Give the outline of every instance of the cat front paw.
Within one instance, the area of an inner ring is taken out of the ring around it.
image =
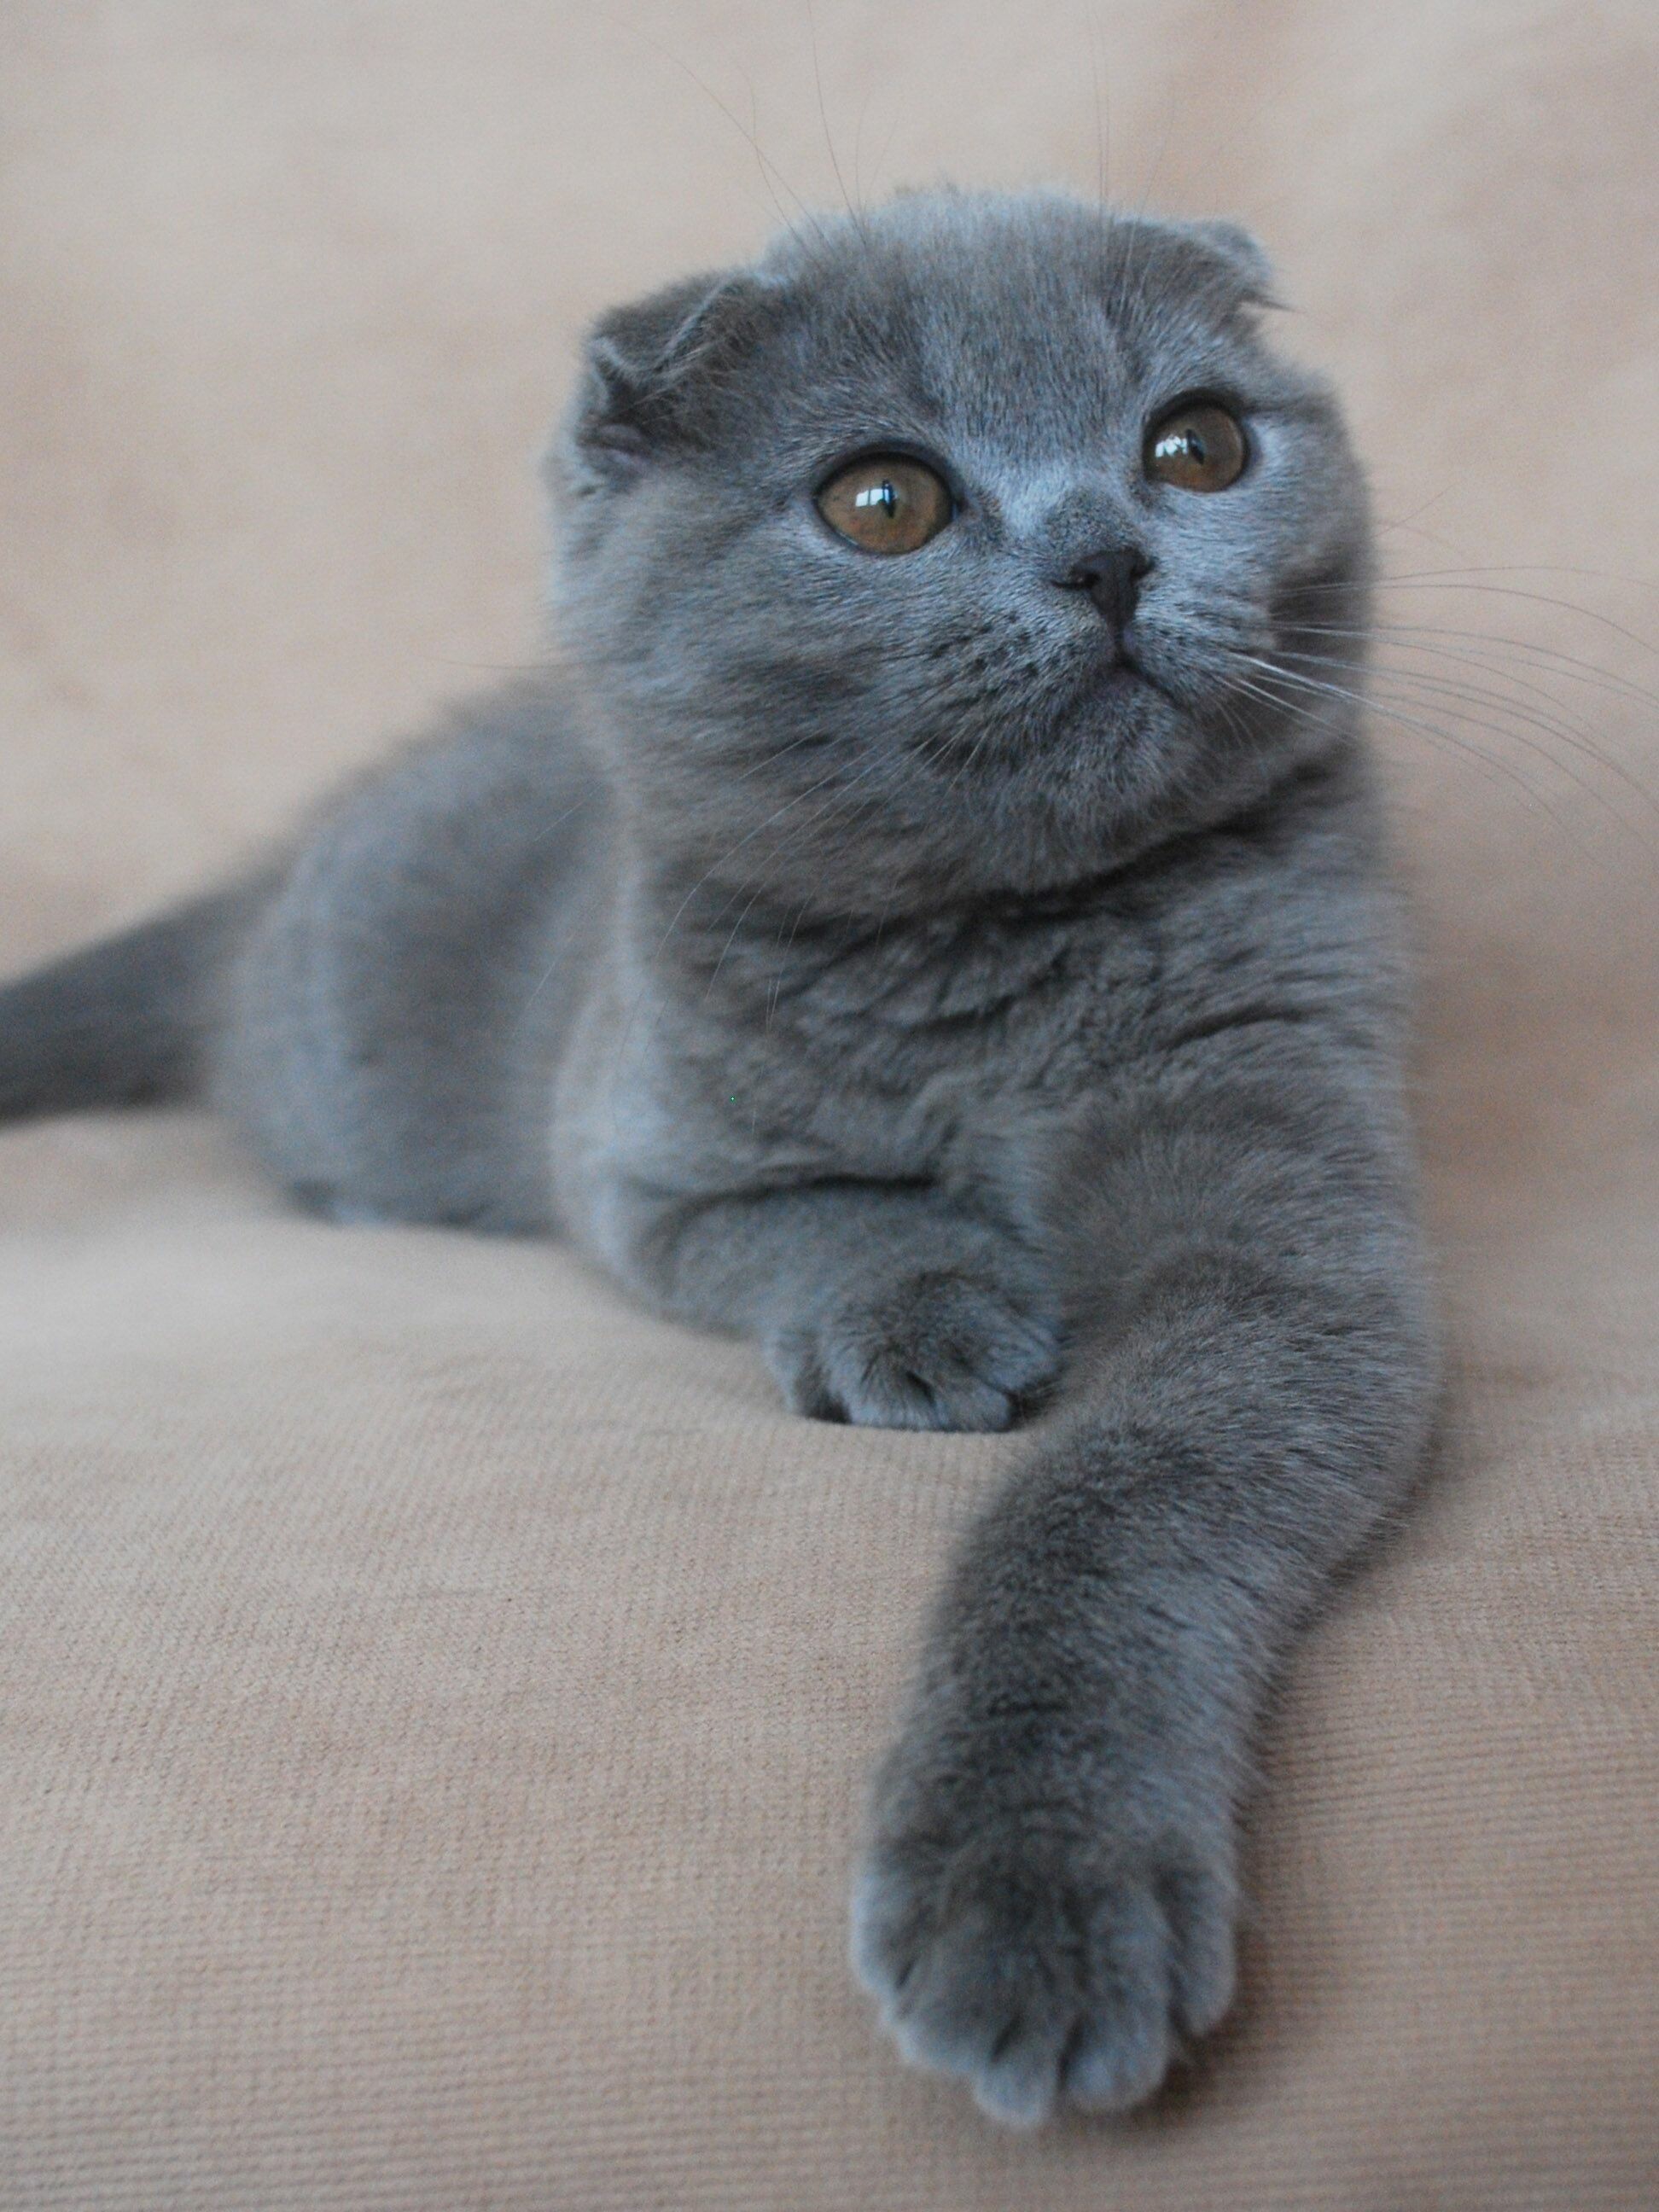
[[[1036,1802],[966,1823],[954,1809],[918,1808],[902,1826],[878,1837],[858,1881],[854,1900],[852,1961],[903,2057],[915,2065],[963,2079],[989,2117],[1017,2127],[1037,2125],[1063,2101],[1093,2113],[1122,2113],[1156,2091],[1188,2039],[1203,2035],[1223,2017],[1234,1991],[1236,1897],[1230,1848],[1175,1829],[1144,1835],[1079,1830],[1073,1812]]]
[[[769,1363],[793,1409],[813,1418],[882,1427],[963,1431],[1000,1431],[1010,1426],[1024,1407],[1053,1377],[1058,1361],[1057,1331],[1030,1304],[955,1268],[938,1267],[915,1272],[874,1289],[859,1288],[829,1304],[808,1320],[780,1328],[765,1346]]]

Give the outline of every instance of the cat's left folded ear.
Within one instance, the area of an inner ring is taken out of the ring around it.
[[[640,474],[658,452],[678,440],[696,439],[701,404],[721,375],[752,349],[775,319],[782,289],[744,270],[696,276],[603,313],[590,329],[585,346],[584,368],[564,429],[565,459],[574,464],[579,490],[618,487]]]
[[[1277,293],[1273,267],[1265,250],[1249,230],[1231,220],[1216,218],[1191,221],[1180,226],[1183,233],[1220,264],[1238,286],[1237,304],[1281,310],[1288,305]]]

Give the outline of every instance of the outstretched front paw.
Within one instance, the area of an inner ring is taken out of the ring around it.
[[[958,1807],[921,1807],[876,1839],[854,1898],[853,1963],[903,2056],[913,2063],[963,2079],[987,2114],[1017,2127],[1039,2124],[1063,2100],[1093,2112],[1123,2112],[1156,2091],[1186,2039],[1201,2035],[1219,2021],[1233,1994],[1235,1895],[1229,1850],[1174,1826],[1139,1834],[1106,1820],[1097,1832],[1077,1826],[1074,1811],[1036,1802],[964,1820]]]
[[[938,1267],[914,1273],[875,1289],[861,1288],[833,1301],[809,1319],[781,1328],[766,1346],[769,1359],[792,1406],[811,1417],[868,1425],[916,1429],[992,1431],[1006,1429],[1054,1374],[1058,1352],[1055,1330],[1034,1306],[956,1269]]]

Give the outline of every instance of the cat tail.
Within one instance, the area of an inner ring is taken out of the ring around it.
[[[230,963],[269,894],[268,884],[244,883],[191,901],[0,985],[0,1121],[94,1107],[158,1103],[189,1098],[199,1089]]]

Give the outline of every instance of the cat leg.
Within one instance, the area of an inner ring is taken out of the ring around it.
[[[907,1717],[878,1781],[854,1916],[854,1964],[912,2062],[965,2080],[987,2112],[1016,2125],[1037,2123],[1060,2101],[1118,2112],[1150,2094],[1183,2044],[1218,2021],[1233,1991],[1237,1813],[1263,1692],[1290,1635],[1410,1478],[1425,1442],[1434,1369],[1401,1151],[1389,1115],[1369,1118],[1350,1086],[1287,1081],[1276,1074],[1102,1123],[1076,1167],[1078,1191],[1097,1194],[1084,1240],[1102,1273],[1063,1413],[977,1524],[943,1592]]]

